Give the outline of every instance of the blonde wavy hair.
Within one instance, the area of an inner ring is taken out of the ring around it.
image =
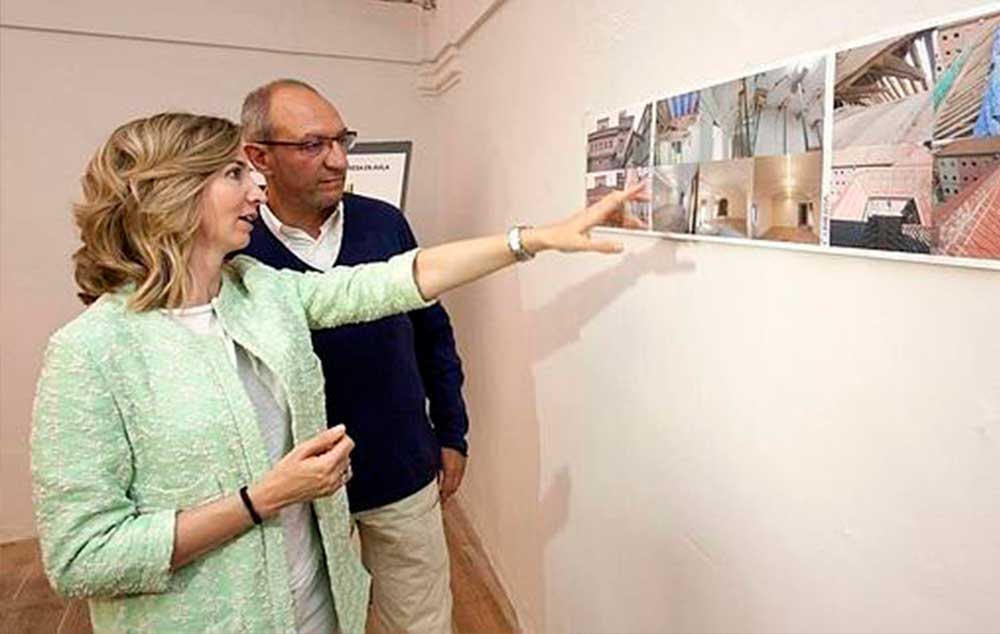
[[[187,267],[200,221],[200,200],[209,179],[234,159],[240,146],[240,127],[227,119],[182,113],[163,113],[132,121],[117,128],[101,146],[90,161],[82,178],[83,201],[74,206],[74,215],[83,244],[73,256],[78,295],[85,304],[90,304],[102,295],[132,284],[135,288],[128,301],[129,308],[137,311],[177,307],[183,304],[192,289]]]

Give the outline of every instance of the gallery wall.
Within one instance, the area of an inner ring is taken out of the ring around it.
[[[357,0],[278,3],[258,1],[216,2],[145,3],[141,12],[133,2],[107,0],[85,7],[65,3],[4,0],[0,33],[0,331],[3,351],[0,370],[0,543],[34,534],[27,455],[31,405],[42,353],[49,334],[83,309],[75,296],[69,257],[78,244],[69,209],[79,193],[79,176],[90,154],[114,127],[128,119],[171,108],[237,118],[244,93],[261,83],[280,76],[294,76],[313,83],[337,103],[346,121],[368,139],[413,139],[415,146],[407,207],[418,217],[436,210],[435,136],[426,100],[416,93],[419,52],[419,9]]]
[[[472,427],[469,471],[460,494],[527,632],[611,631],[992,631],[1000,620],[994,582],[1000,558],[1000,395],[997,273],[757,247],[625,236],[625,256],[546,256],[447,297],[466,367]],[[292,74],[317,83],[340,104],[352,125],[381,137],[414,139],[409,215],[425,243],[501,230],[515,222],[552,222],[582,202],[585,115],[730,79],[757,67],[900,25],[978,6],[964,1],[800,3],[795,1],[666,3],[656,0],[441,0],[435,16],[391,17],[373,2],[225,3],[184,3],[150,21],[135,17],[117,0],[74,17],[62,4],[7,0],[0,29],[0,406],[0,542],[32,533],[26,451],[31,396],[45,337],[81,309],[73,297],[68,257],[76,242],[67,212],[86,156],[111,126],[129,117],[173,106],[234,116],[245,89],[274,76]],[[428,72],[450,88],[429,99],[417,97],[421,60],[439,60]]]
[[[528,632],[646,632],[992,631],[1000,621],[995,572],[1000,568],[1000,352],[997,272],[707,242],[694,243],[625,236],[626,255],[608,258],[549,255],[448,297],[466,364],[472,429],[469,472],[461,493]],[[778,0],[753,3],[565,0],[508,0],[460,47],[461,82],[441,97],[443,206],[437,237],[497,231],[515,222],[542,223],[556,219],[582,202],[587,114],[720,82],[804,53],[979,5],[960,1],[806,3]]]

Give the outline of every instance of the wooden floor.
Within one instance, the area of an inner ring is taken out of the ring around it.
[[[769,240],[810,244],[819,244],[819,237],[807,227],[788,227],[774,226],[765,233],[761,238]]]
[[[79,600],[64,601],[53,593],[42,572],[36,540],[24,540],[0,545],[0,634],[91,634],[87,604]],[[455,634],[512,634],[517,632],[513,611],[492,570],[475,535],[458,503],[451,500],[444,508],[445,527],[451,561],[451,576],[454,601],[453,626]],[[369,633],[381,633],[380,624],[369,622]]]

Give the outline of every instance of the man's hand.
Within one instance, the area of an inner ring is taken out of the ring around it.
[[[458,490],[464,475],[466,461],[466,457],[460,452],[452,448],[444,447],[441,451],[442,470],[439,472],[438,481],[440,493],[440,497],[442,504]]]

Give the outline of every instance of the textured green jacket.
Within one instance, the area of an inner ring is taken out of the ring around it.
[[[36,394],[32,443],[32,466],[36,516],[46,574],[62,595],[88,597],[95,632],[161,632],[170,634],[295,632],[280,519],[270,520],[173,573],[169,570],[177,511],[235,492],[271,469],[254,409],[219,337],[197,335],[159,311],[135,312],[126,309],[127,293],[106,294],[51,338]],[[225,330],[240,345],[263,361],[281,380],[289,402],[295,444],[327,428],[321,367],[311,347],[309,330],[369,320],[426,306],[413,280],[413,250],[386,262],[316,273],[277,271],[246,257],[235,258],[224,272],[220,294],[212,303]],[[364,632],[370,580],[351,545],[347,500],[342,488],[332,496],[314,502],[342,631]]]

